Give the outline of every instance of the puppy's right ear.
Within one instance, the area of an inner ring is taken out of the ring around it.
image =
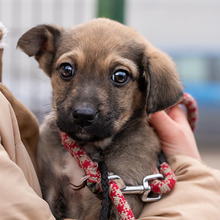
[[[52,66],[56,50],[58,40],[59,40],[61,33],[61,28],[56,26],[44,25],[40,25],[31,29],[24,34],[22,35],[17,44],[17,47],[24,51],[28,56],[34,56],[35,58],[39,63],[40,67],[44,70],[47,75],[51,76]]]

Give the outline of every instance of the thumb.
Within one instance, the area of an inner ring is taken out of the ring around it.
[[[149,120],[150,124],[154,127],[155,131],[157,132],[159,136],[164,136],[167,131],[170,128],[171,124],[174,124],[174,122],[168,114],[164,111],[159,111],[161,112],[157,112],[152,115],[151,116]]]
[[[171,109],[168,114],[171,119],[175,122],[181,126],[189,126],[189,124],[184,111],[180,105],[177,105],[172,108]]]

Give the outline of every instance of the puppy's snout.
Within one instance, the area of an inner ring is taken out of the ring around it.
[[[97,111],[92,107],[86,106],[88,107],[79,107],[74,110],[72,114],[74,120],[76,124],[77,124],[83,127],[86,126],[88,126],[92,124],[95,119],[97,115]]]

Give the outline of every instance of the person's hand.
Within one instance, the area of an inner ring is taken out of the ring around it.
[[[162,111],[155,113],[150,117],[150,123],[154,128],[160,139],[163,151],[166,157],[177,155],[183,155],[190,156],[199,160],[201,160],[198,150],[194,135],[184,113],[183,109],[179,106],[176,106],[170,109],[169,113]]]

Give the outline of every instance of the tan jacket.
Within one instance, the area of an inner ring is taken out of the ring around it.
[[[14,112],[10,104],[0,92],[0,220],[54,220],[47,203],[41,199],[41,191],[34,167],[28,154],[27,151],[22,142],[16,117]],[[28,128],[32,130],[33,121],[29,120],[30,123]],[[15,106],[16,109],[24,106],[20,106]],[[30,115],[27,115],[27,119],[30,119]]]
[[[35,140],[38,134],[38,127],[33,116],[27,109],[11,96],[11,94],[5,91],[6,88],[0,85],[0,89],[4,92],[9,101],[14,99],[13,105],[14,111],[0,91],[0,220],[50,220],[54,219],[46,202],[42,199],[39,184],[34,167],[21,139],[26,143],[27,148],[33,146],[35,150],[36,141]],[[139,219],[140,220],[189,220],[193,220],[197,219],[202,220],[216,220],[220,219],[220,171],[215,170],[210,168],[196,160],[185,156],[174,156],[168,160],[177,177],[177,183],[173,191],[159,201],[146,205]],[[16,117],[23,125],[23,131],[19,129]],[[29,121],[24,117],[22,121],[19,114],[23,115],[24,111]],[[34,151],[30,154],[34,156]]]

